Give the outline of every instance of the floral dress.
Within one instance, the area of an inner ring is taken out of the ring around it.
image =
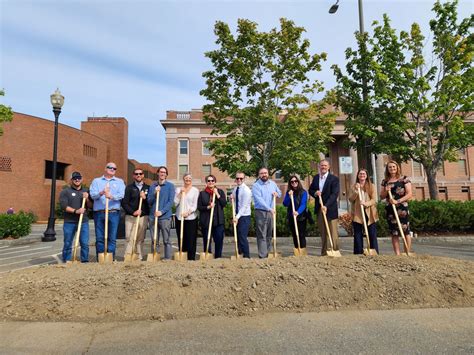
[[[396,205],[397,212],[404,234],[406,235],[410,233],[409,222],[409,215],[408,202],[406,201]],[[399,236],[399,230],[397,222],[394,213],[393,208],[390,204],[388,194],[386,200],[387,206],[385,207],[386,211],[386,214],[389,230],[392,236]],[[405,185],[412,182],[405,176],[399,178],[396,182],[392,183],[391,194],[392,192],[393,199],[398,200],[406,195],[406,190]],[[386,180],[382,180],[382,186],[386,186],[387,182]]]

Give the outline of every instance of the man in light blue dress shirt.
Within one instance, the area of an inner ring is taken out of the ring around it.
[[[106,164],[104,175],[93,180],[90,189],[90,195],[94,202],[93,210],[94,212],[94,220],[96,239],[96,254],[103,253],[105,248],[104,242],[105,226],[105,212],[106,198],[109,198],[108,229],[108,235],[107,252],[111,252],[115,258],[116,240],[118,228],[120,220],[120,214],[121,200],[123,199],[125,191],[125,185],[122,179],[115,177],[117,167],[115,163],[111,162]]]
[[[258,252],[259,259],[268,257],[268,253],[272,250],[272,246],[273,216],[276,211],[276,206],[273,205],[273,196],[279,197],[281,196],[281,192],[275,182],[269,179],[269,172],[267,168],[264,167],[259,170],[259,179],[254,184],[252,188],[252,194],[254,199],[256,231]]]

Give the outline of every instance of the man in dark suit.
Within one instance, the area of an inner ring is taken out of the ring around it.
[[[322,240],[322,248],[321,255],[323,256],[327,255],[328,246],[330,249],[330,244],[328,245],[326,228],[322,213],[324,208],[327,217],[333,243],[333,250],[339,250],[338,233],[338,206],[337,201],[339,193],[339,178],[329,173],[330,165],[329,160],[324,159],[319,162],[319,173],[314,177],[309,190],[310,195],[315,198],[315,214],[317,214],[318,220],[318,226]],[[322,210],[319,199],[321,195],[324,206]]]

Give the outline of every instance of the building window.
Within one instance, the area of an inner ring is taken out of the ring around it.
[[[65,180],[65,172],[67,168],[70,164],[62,163],[61,162],[57,162],[56,175],[56,180]],[[45,164],[45,179],[52,179],[53,173],[53,162],[46,159]]]
[[[188,140],[179,140],[179,154],[182,155],[188,155]]]
[[[412,163],[413,165],[413,176],[422,176],[422,165],[418,162],[413,161]]]
[[[444,163],[443,161],[439,167],[438,166],[437,172],[438,174],[445,175],[445,172]]]
[[[87,145],[84,144],[83,147],[83,155],[95,158],[97,157],[97,148]]]
[[[179,165],[179,179],[182,179],[184,175],[184,174],[188,172],[188,165]]]
[[[467,175],[467,168],[466,159],[459,159],[458,162],[458,168],[459,174],[464,176]]]
[[[12,161],[10,157],[2,156],[0,156],[0,171],[11,172],[12,170]]]
[[[205,177],[211,174],[211,165],[209,164],[203,164],[202,167],[202,176]]]
[[[202,140],[202,155],[211,155],[211,152],[208,145],[209,145],[210,141],[211,140]]]

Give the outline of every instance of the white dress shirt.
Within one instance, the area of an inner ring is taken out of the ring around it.
[[[244,183],[243,182],[240,186],[238,199],[239,201],[239,209],[237,215],[236,213],[236,218],[238,219],[242,216],[250,216],[251,214],[251,202],[252,196],[250,188]],[[236,202],[235,201],[237,186],[233,188],[233,190],[232,194],[234,198],[234,203]]]
[[[322,191],[325,183],[329,174],[329,172],[325,173],[327,174],[321,175],[320,174],[319,181],[319,191],[323,192]]]

